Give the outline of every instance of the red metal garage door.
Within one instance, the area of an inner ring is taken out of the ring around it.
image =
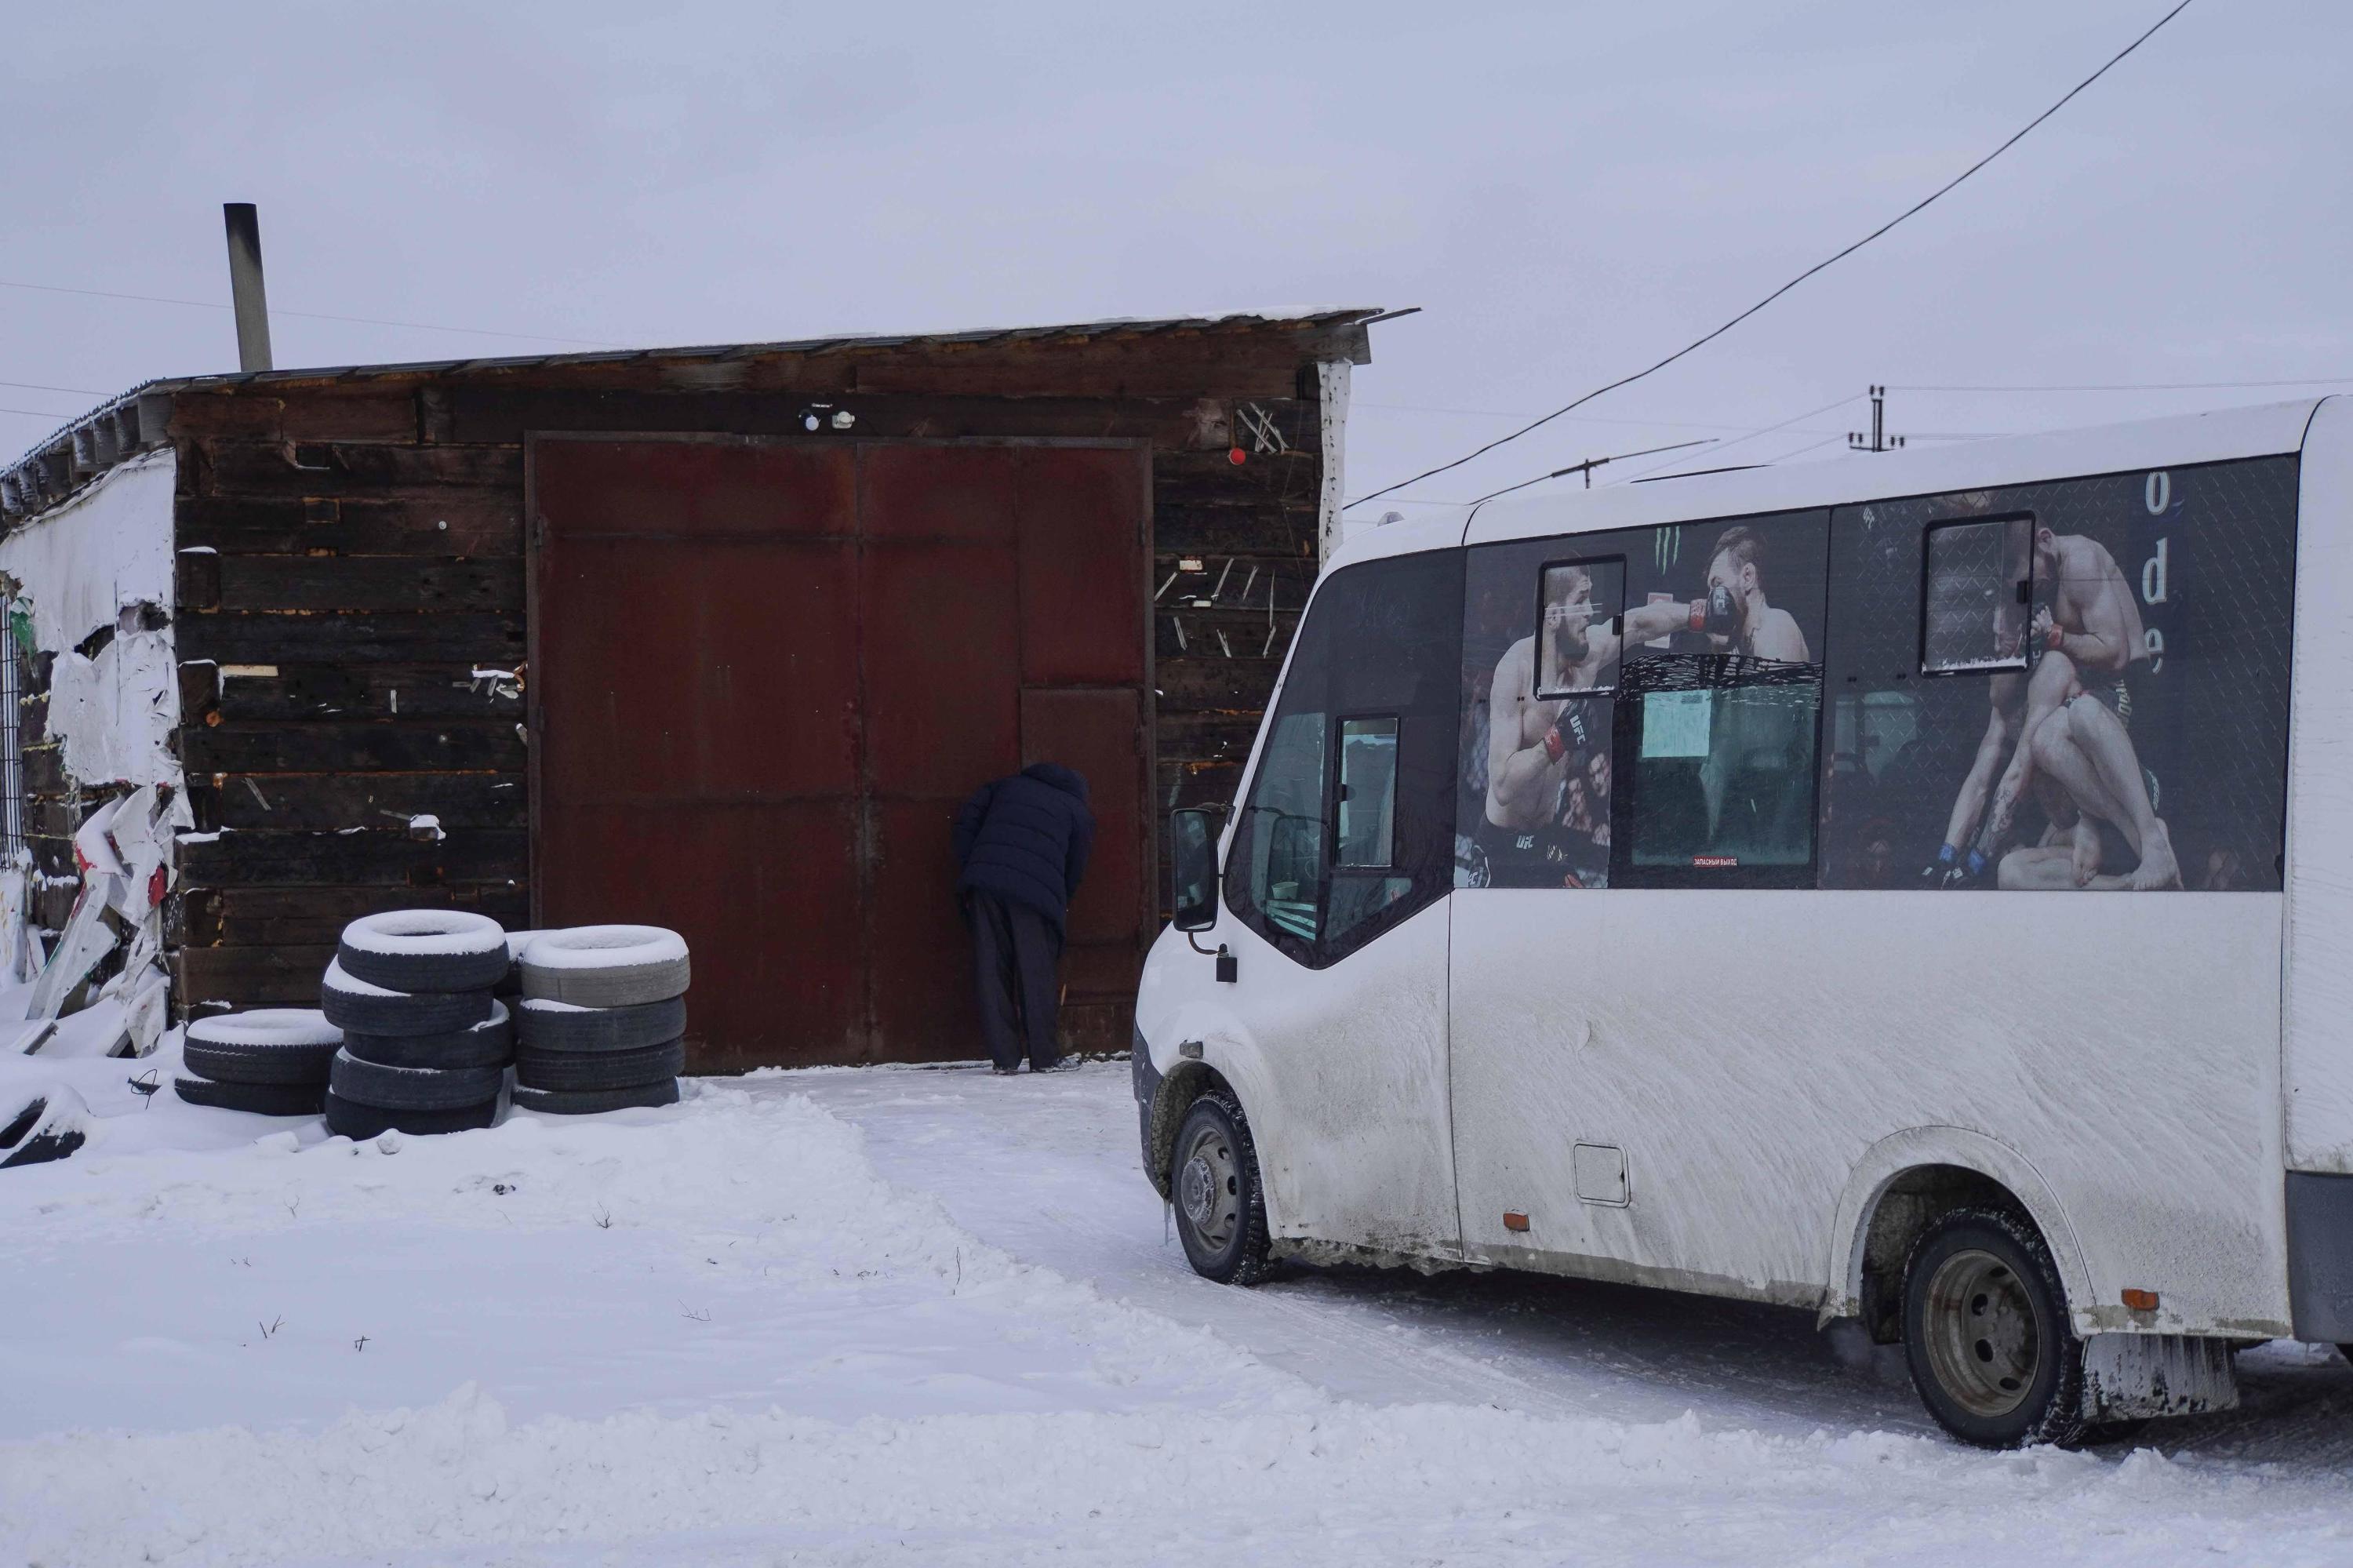
[[[820,1062],[962,1059],[979,1054],[965,938],[953,908],[948,824],[962,798],[985,779],[1049,758],[1080,768],[1094,789],[1101,849],[1071,920],[1070,1033],[1088,1049],[1119,1045],[1151,908],[1146,681],[1146,454],[1134,448],[540,438],[532,444],[534,906],[545,925],[639,919],[681,928],[695,950],[689,1044],[698,1071]]]

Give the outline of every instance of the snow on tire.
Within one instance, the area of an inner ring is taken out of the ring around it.
[[[517,1018],[517,1037],[521,1046],[535,1050],[593,1053],[633,1050],[680,1039],[685,1032],[687,1017],[683,999],[674,998],[656,1002],[627,1007],[594,1008],[561,1001],[533,1000],[522,1002]]]
[[[689,988],[690,966],[687,944],[677,932],[647,926],[612,925],[544,931],[522,951],[522,993],[527,999],[572,1002],[585,1007],[611,1008],[643,1005],[681,996]]]
[[[337,959],[330,964],[322,984],[322,1008],[325,1017],[343,1031],[378,1035],[413,1035],[444,1033],[468,1029],[491,1018],[493,1000],[487,991],[406,992],[377,985],[350,975]]]
[[[343,1035],[320,1011],[301,1009],[266,1009],[199,1020],[188,1025],[184,1059],[191,1072],[206,1079],[252,1084],[323,1084]]]
[[[58,1085],[21,1105],[0,1129],[0,1171],[66,1159],[85,1144],[90,1116],[86,1104],[70,1086]]]
[[[423,1136],[488,1128],[495,1121],[498,1106],[495,1098],[455,1108],[423,1110],[382,1107],[354,1103],[331,1091],[325,1096],[324,1118],[329,1132],[357,1140],[375,1138],[387,1131]]]
[[[468,911],[410,909],[379,913],[356,918],[343,928],[336,959],[345,974],[372,984],[406,992],[451,992],[491,989],[505,978],[511,963],[506,934],[497,921]]]
[[[468,1029],[427,1034],[382,1035],[353,1032],[343,1036],[343,1048],[360,1061],[390,1067],[454,1070],[506,1065],[512,1055],[514,1037],[512,1017],[504,1003],[493,1000],[491,1016]]]
[[[325,1088],[321,1083],[249,1083],[216,1080],[196,1075],[175,1076],[174,1090],[184,1103],[264,1116],[286,1117],[319,1115]]]
[[[675,1077],[657,1083],[613,1089],[589,1090],[543,1090],[520,1085],[513,1090],[512,1106],[514,1110],[553,1115],[590,1115],[628,1108],[656,1107],[678,1103],[681,1089]]]
[[[439,1110],[467,1107],[496,1097],[503,1082],[503,1067],[489,1066],[452,1070],[388,1066],[353,1057],[346,1048],[334,1058],[331,1086],[338,1098],[383,1109]]]
[[[638,1086],[675,1078],[684,1066],[684,1042],[674,1040],[660,1044],[628,1050],[589,1052],[561,1052],[518,1048],[515,1061],[518,1084],[546,1090],[599,1090]]]

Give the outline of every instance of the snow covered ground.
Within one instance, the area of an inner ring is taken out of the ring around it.
[[[72,1082],[100,1118],[90,1146],[69,1161],[0,1173],[0,1566],[132,1563],[1948,1563],[1957,1550],[1990,1563],[2353,1563],[2353,1375],[2333,1353],[2276,1346],[2247,1356],[2250,1410],[2166,1430],[2137,1453],[1981,1455],[1935,1436],[1881,1354],[1837,1355],[1801,1315],[1559,1281],[1297,1271],[1256,1292],[1214,1287],[1188,1273],[1138,1171],[1124,1066],[1008,1081],[970,1070],[823,1071],[694,1083],[680,1107],[569,1122],[515,1116],[491,1131],[351,1145],[308,1121],[270,1122],[132,1096],[122,1062],[0,1061],[0,1092],[37,1079]]]

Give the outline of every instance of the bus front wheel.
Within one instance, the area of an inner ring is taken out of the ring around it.
[[[1965,1442],[1994,1448],[2081,1442],[2088,1434],[2083,1412],[2082,1350],[2070,1323],[2065,1294],[2047,1245],[2034,1226],[2021,1216],[2000,1209],[1971,1208],[1954,1211],[1931,1224],[1912,1249],[1905,1275],[1904,1321],[1905,1354],[1915,1385],[1932,1415],[1949,1432]]]
[[[1211,1088],[1194,1100],[1179,1128],[1173,1156],[1171,1193],[1179,1238],[1191,1266],[1203,1277],[1222,1283],[1250,1286],[1263,1277],[1269,1266],[1270,1239],[1254,1142],[1239,1101],[1222,1088]]]

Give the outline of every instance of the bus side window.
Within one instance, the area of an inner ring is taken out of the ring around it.
[[[2017,517],[1932,525],[1926,532],[1921,623],[1921,669],[1927,674],[2024,669],[2026,664],[2024,639],[2029,620],[2031,518]]]

